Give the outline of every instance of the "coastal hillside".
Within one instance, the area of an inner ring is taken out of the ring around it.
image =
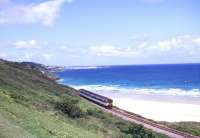
[[[59,79],[58,76],[53,73],[53,72],[62,70],[61,66],[60,68],[58,67],[47,66],[42,64],[31,62],[22,62],[21,65],[25,66],[27,68],[32,70],[36,70],[42,72],[44,75],[53,80],[57,80]]]
[[[142,126],[126,122],[116,117],[101,111],[92,104],[77,96],[77,91],[72,88],[58,84],[38,69],[27,67],[27,64],[23,63],[17,63],[0,60],[0,137],[5,138],[47,138],[51,137],[80,138],[147,138],[152,138],[156,137],[161,138],[166,136],[157,134],[143,128]]]

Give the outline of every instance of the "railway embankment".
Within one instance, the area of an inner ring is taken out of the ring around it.
[[[110,98],[105,97],[88,91],[86,90],[79,90],[81,96],[99,105],[98,106],[98,107],[105,112],[107,112],[119,117],[127,121],[134,123],[139,124],[145,127],[146,128],[153,130],[155,132],[164,134],[172,138],[200,138],[200,137],[196,136],[194,136],[190,134],[171,128],[168,127],[153,120],[148,119],[136,114],[126,111],[115,106],[109,107],[110,108],[105,108],[107,104],[109,104],[108,98],[110,101]],[[87,98],[81,95],[84,94],[81,92],[84,92],[87,96]],[[101,103],[104,102],[104,104]],[[112,99],[111,101],[113,102]]]

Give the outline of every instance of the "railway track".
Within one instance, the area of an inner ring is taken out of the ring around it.
[[[108,98],[91,92],[83,89],[80,89],[79,92],[79,96],[90,101],[91,101],[102,110],[106,112],[110,113],[123,119],[127,121],[142,125],[146,128],[150,129],[155,132],[164,134],[171,138],[200,138],[200,137],[196,136],[194,136],[190,134],[173,129],[159,123],[155,121],[151,120],[148,119],[133,113],[128,112],[124,110],[114,106],[112,106],[113,100]],[[105,108],[106,107],[108,108]]]
[[[124,110],[120,109],[116,107],[111,108],[113,109],[102,109],[107,111],[105,112],[110,112],[110,113],[119,117],[127,121],[134,122],[134,123],[143,125],[144,127],[152,130],[155,132],[164,134],[170,137],[171,138],[200,138],[200,137],[196,136],[194,136],[190,134],[173,129],[158,123],[154,121],[149,120],[147,119],[134,114],[132,114]]]

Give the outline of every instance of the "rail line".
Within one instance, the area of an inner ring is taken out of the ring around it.
[[[79,93],[80,91],[79,96],[90,101],[92,101],[93,104],[97,106],[102,110],[105,112],[107,112],[119,117],[127,121],[142,125],[146,128],[150,129],[155,132],[164,134],[171,138],[200,138],[200,137],[196,136],[180,131],[168,127],[155,121],[148,119],[138,115],[124,110],[114,106],[112,106],[112,104],[113,101],[110,99],[88,91],[80,88]],[[111,106],[107,106],[110,105],[111,105]],[[106,107],[108,108],[105,108]]]
[[[144,127],[152,130],[155,132],[164,134],[170,137],[171,138],[200,138],[200,137],[196,136],[194,136],[190,134],[173,129],[158,123],[147,119],[139,116],[135,114],[130,113],[124,110],[120,109],[116,107],[111,108],[113,109],[103,109],[103,110],[119,117],[127,121],[134,122],[134,123],[143,125]]]

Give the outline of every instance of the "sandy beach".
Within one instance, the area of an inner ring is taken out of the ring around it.
[[[152,119],[156,121],[181,122],[179,121],[193,121],[200,122],[200,98],[198,97],[181,96],[165,95],[161,95],[155,94],[157,95],[137,94],[123,93],[108,91],[95,91],[98,93],[111,98],[114,100],[114,105],[125,110],[135,113],[147,118]]]
[[[114,98],[114,105],[125,110],[141,115],[147,118],[152,119],[156,121],[166,121],[170,122],[189,121],[195,121],[200,122],[200,105],[179,103],[160,102],[158,101],[151,101],[137,100],[125,98],[123,99],[118,99]]]

